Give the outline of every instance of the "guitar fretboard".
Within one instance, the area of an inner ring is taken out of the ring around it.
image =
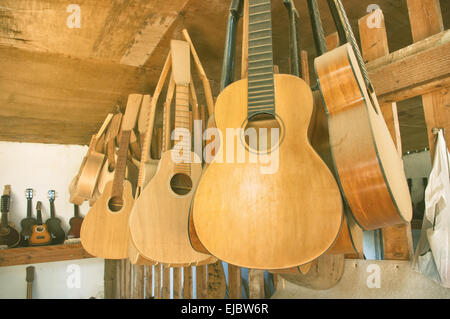
[[[182,128],[190,131],[190,122],[189,99],[189,87],[181,85],[176,85],[175,108],[175,130]],[[184,152],[180,151],[180,153],[176,153],[174,159],[176,160],[175,169],[175,173],[183,173],[190,176],[190,152]],[[181,149],[186,150],[190,150],[191,144],[191,139],[185,139],[174,142]]]
[[[270,0],[249,0],[249,32],[248,55],[248,116],[250,117],[259,113],[267,113],[275,116],[275,105],[274,88],[273,65],[272,34],[271,5]]]
[[[121,136],[119,143],[119,148],[116,167],[115,169],[113,181],[112,192],[111,197],[116,196],[121,198],[122,196],[124,187],[123,182],[125,178],[126,172],[127,159],[129,143],[130,138],[131,134],[131,131],[122,131]]]

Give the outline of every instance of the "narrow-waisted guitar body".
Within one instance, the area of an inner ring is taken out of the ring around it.
[[[412,216],[411,200],[401,158],[398,154],[380,110],[375,94],[368,91],[365,84],[353,50],[349,43],[327,53],[315,59],[315,67],[328,119],[329,132],[332,155],[339,182],[346,200],[351,211],[358,223],[363,229],[370,230],[411,221]]]
[[[226,133],[227,128],[242,128],[248,116],[247,93],[247,80],[241,80],[230,85],[219,95],[215,108],[215,120],[217,127],[222,133],[221,148],[199,182],[193,203],[192,216],[196,232],[200,241],[211,254],[226,262],[243,267],[265,269],[277,269],[297,266],[307,263],[323,254],[334,242],[338,234],[342,220],[342,202],[338,186],[331,172],[313,149],[308,141],[307,132],[313,105],[311,90],[303,80],[291,75],[274,74],[274,84],[275,112],[281,129],[279,146],[271,150],[272,157],[269,164],[258,162],[253,164],[249,160],[249,148],[241,138],[233,137],[234,148],[226,147],[230,142]],[[245,163],[239,163],[236,154],[245,153]],[[232,163],[227,163],[226,157],[232,158]],[[230,150],[235,154],[227,154]]]

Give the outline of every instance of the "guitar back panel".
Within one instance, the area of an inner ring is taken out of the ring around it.
[[[351,46],[347,44],[316,58],[315,67],[328,116],[329,124],[330,142],[335,166],[338,173],[341,188],[353,215],[362,228],[369,230],[385,227],[410,221],[412,217],[412,210],[411,201],[402,163],[383,118],[375,96],[369,96]]]
[[[222,147],[200,180],[193,204],[193,220],[198,237],[209,252],[218,258],[232,264],[243,267],[259,269],[275,269],[292,267],[307,263],[323,254],[334,242],[338,234],[342,220],[342,202],[337,184],[330,171],[311,146],[306,135],[312,111],[312,96],[310,88],[304,81],[294,76],[276,74],[275,79],[275,88],[276,114],[284,121],[285,137],[278,149],[278,163],[273,163],[277,167],[272,174],[262,174],[262,167],[268,168],[269,164],[249,163],[249,153],[238,138],[234,138],[234,163],[225,162],[228,152],[233,150]],[[227,128],[240,128],[247,116],[247,80],[241,80],[230,85],[222,91],[216,103],[215,112],[215,121],[223,136],[221,143],[227,146],[227,137],[225,133]],[[236,152],[244,152],[247,159],[244,163],[237,163]],[[316,200],[320,197],[327,200]],[[276,162],[276,154],[272,160]],[[222,157],[224,162],[219,162]]]

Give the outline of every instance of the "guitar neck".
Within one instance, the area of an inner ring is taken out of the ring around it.
[[[74,205],[74,217],[79,217],[79,206],[75,204]]]
[[[2,212],[1,221],[1,227],[3,228],[8,226],[8,221],[7,214],[9,210],[9,202],[10,198],[9,195],[2,195],[1,198],[1,214]]]
[[[1,218],[1,228],[9,227],[8,226],[8,221],[7,212],[2,212],[1,215],[2,215]]]
[[[121,198],[123,193],[123,182],[125,178],[126,172],[126,165],[131,131],[127,130],[128,131],[122,131],[121,138],[120,137],[118,156],[115,170],[114,175],[112,192],[111,196],[113,197],[116,196]]]
[[[272,32],[271,5],[270,0],[249,0],[249,32],[248,55],[248,117],[261,113],[267,113],[275,116],[275,111],[274,80],[273,75],[273,63]]]
[[[175,131],[182,129],[185,130],[190,131],[190,122],[189,99],[189,87],[184,85],[176,85],[175,115]],[[191,172],[190,171],[190,152],[182,152],[182,154],[177,153],[175,154],[176,158],[175,171],[177,173],[183,173],[189,176]],[[190,150],[191,144],[191,140],[183,140],[176,141],[176,145],[181,147],[184,150]]]
[[[51,218],[55,218],[55,213],[54,200],[50,199],[49,201],[50,205],[50,214]]]
[[[27,200],[27,218],[31,218],[32,216],[32,200],[33,199],[29,198]]]

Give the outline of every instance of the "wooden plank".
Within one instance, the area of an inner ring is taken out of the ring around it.
[[[120,260],[120,295],[120,299],[125,299],[125,292],[126,288],[125,274],[126,270],[125,263],[125,259],[121,259],[123,260]]]
[[[436,34],[440,34],[444,30],[440,5],[438,0],[408,0],[407,3],[413,41],[417,42]],[[448,127],[450,126],[449,109],[450,94],[448,87],[438,91],[421,95],[427,129],[428,139],[431,158],[434,159],[435,145],[435,137],[432,132],[432,128],[446,128],[444,135],[447,145],[450,141]]]
[[[110,260],[106,259],[104,263],[105,270],[104,271],[104,298],[107,299],[114,299],[116,298],[117,278],[117,260]]]
[[[170,299],[170,269],[168,266],[164,265],[162,265],[162,297],[160,298],[165,299]]]
[[[423,92],[428,92],[445,87],[450,85],[450,29],[420,41],[383,57],[370,62],[366,65],[380,102],[395,102],[413,97],[419,95]]]
[[[206,272],[206,266],[196,266],[196,287],[197,299],[203,299],[207,298],[207,293]]]
[[[152,265],[148,265],[146,266],[145,267],[145,299],[149,299],[153,298],[153,267]]]
[[[131,299],[132,297],[132,286],[133,288],[132,281],[132,265],[128,259],[126,259],[125,262],[125,299]]]
[[[65,245],[59,245],[36,247],[29,247],[0,250],[0,266],[10,266],[51,262],[91,258],[95,258],[89,254],[82,248],[81,244],[67,244]]]
[[[377,9],[376,11],[365,16],[358,21],[360,34],[362,54],[365,60],[369,61],[380,58],[389,54],[389,50],[388,45],[386,29],[384,21],[384,16],[381,10]],[[383,245],[384,259],[409,260],[413,255],[413,248],[412,235],[410,223],[388,227],[382,229]],[[380,108],[392,138],[397,148],[398,153],[401,158],[402,154],[400,128],[398,120],[397,105],[395,102],[388,102],[384,103],[380,103]],[[375,28],[369,26],[368,19],[371,19],[373,14],[377,14],[379,25]]]
[[[162,265],[159,264],[154,266],[155,267],[154,270],[155,275],[154,282],[154,298],[156,299],[160,299],[161,297],[161,269]]]
[[[193,298],[193,294],[192,275],[192,267],[184,267],[183,270],[183,298],[186,299],[191,299]]]
[[[229,299],[241,299],[242,297],[242,285],[241,274],[241,270],[239,267],[229,264],[228,265],[228,279],[229,295]]]
[[[132,265],[133,269],[133,281],[134,285],[133,292],[133,299],[144,299],[145,273],[144,265]]]
[[[177,267],[174,267],[173,270],[173,299],[181,299],[182,297],[182,289],[181,272],[181,268]]]
[[[226,282],[225,275],[222,263],[220,260],[215,263],[207,265],[207,299],[225,299],[226,293]]]
[[[250,269],[248,270],[249,286],[249,299],[260,299],[264,298],[264,271],[262,270]]]

